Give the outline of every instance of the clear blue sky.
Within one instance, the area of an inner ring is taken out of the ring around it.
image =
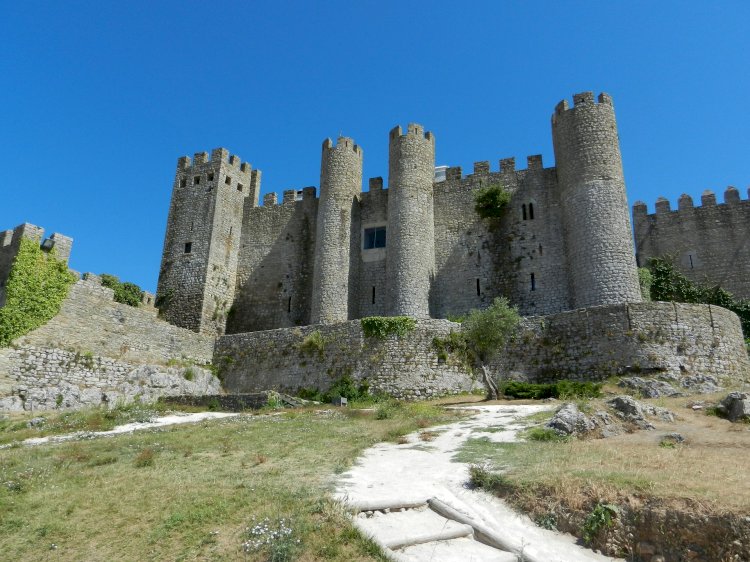
[[[542,153],[546,166],[554,164],[549,119],[557,101],[582,90],[608,91],[615,100],[630,203],[665,195],[674,203],[682,191],[697,199],[706,187],[722,192],[731,183],[746,197],[750,176],[750,2],[444,2],[440,1],[252,2],[132,1],[48,2],[0,0],[0,152],[4,161],[0,210],[0,229],[28,222],[75,237],[71,266],[80,271],[108,272],[155,290],[176,158],[222,145],[263,171],[262,193],[319,184],[320,142],[341,133],[353,137],[364,149],[365,177],[387,175],[387,134],[394,125],[417,121],[436,134],[438,163],[471,169],[473,162],[515,156],[524,168],[526,155]]]

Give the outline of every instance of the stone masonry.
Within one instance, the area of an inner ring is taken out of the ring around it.
[[[281,205],[273,193],[258,207],[259,175],[246,178],[250,168],[236,159],[227,161],[225,149],[215,149],[210,162],[204,152],[178,161],[156,302],[166,319],[177,325],[208,334],[235,333],[343,321],[375,315],[407,315],[419,318],[443,318],[487,306],[496,296],[507,296],[523,315],[549,314],[586,306],[641,301],[612,98],[589,93],[574,95],[572,108],[565,100],[556,107],[551,123],[557,168],[544,168],[540,156],[529,156],[527,169],[516,170],[514,158],[501,159],[499,172],[491,172],[489,162],[476,162],[473,174],[464,177],[459,167],[447,168],[445,178],[435,176],[435,136],[416,123],[394,128],[389,135],[389,188],[384,190],[382,178],[369,179],[369,191],[361,192],[362,149],[347,138],[324,142],[321,170],[321,199],[316,199],[314,187],[285,191]],[[473,208],[476,189],[499,185],[511,193],[511,201],[501,221],[482,220]],[[225,186],[225,179],[252,183],[252,196],[243,197]]]
[[[639,201],[634,204],[633,213],[637,258],[639,266],[646,266],[650,258],[661,257],[671,258],[679,270],[694,282],[711,285],[718,285],[740,298],[750,298],[750,190],[748,190],[748,199],[741,199],[739,190],[730,186],[724,193],[724,203],[718,204],[714,193],[708,189],[702,193],[700,206],[694,206],[692,198],[685,193],[679,197],[677,210],[672,210],[669,201],[663,197],[657,198],[655,212],[649,215],[646,203]]]

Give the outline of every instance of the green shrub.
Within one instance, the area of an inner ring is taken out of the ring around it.
[[[193,368],[191,367],[187,367],[184,372],[183,375],[184,379],[188,381],[193,381],[195,377],[195,372]]]
[[[469,470],[470,480],[470,484],[474,487],[483,489],[501,495],[510,490],[512,486],[506,477],[500,473],[489,470],[486,466],[475,464],[470,466]]]
[[[103,286],[113,289],[114,293],[114,301],[136,307],[140,306],[142,298],[143,292],[139,286],[130,282],[120,282],[119,278],[113,275],[104,273],[100,275]]]
[[[583,524],[581,531],[584,541],[589,546],[601,531],[613,527],[613,517],[619,513],[619,508],[615,505],[599,503],[586,518]]]
[[[414,330],[416,326],[416,322],[413,318],[401,316],[396,317],[370,317],[362,318],[360,321],[363,332],[366,337],[371,337],[379,339],[385,339],[392,334],[401,337]]]
[[[71,285],[76,281],[76,277],[69,270],[65,262],[56,258],[53,250],[47,254],[40,248],[37,242],[24,238],[20,242],[19,252],[13,262],[6,286],[6,303],[0,310],[0,346],[7,346],[15,339],[43,325],[58,314]]]
[[[521,320],[516,308],[510,306],[507,299],[498,297],[493,302],[486,310],[471,310],[462,324],[462,333],[468,347],[480,361],[485,361],[491,354],[500,350],[512,336]]]
[[[562,380],[554,383],[533,383],[514,381],[506,381],[499,386],[500,392],[509,398],[526,399],[534,399],[557,398],[569,399],[578,398],[595,398],[601,395],[602,383],[581,382]]]
[[[475,210],[480,217],[487,219],[495,219],[501,217],[510,201],[512,195],[501,185],[492,185],[483,187],[474,192]]]
[[[544,427],[532,427],[526,433],[527,439],[531,441],[550,442],[563,442],[568,440],[568,436],[560,434],[553,429]]]
[[[303,388],[297,391],[297,396],[306,400],[312,400],[325,403],[331,403],[335,398],[342,397],[346,398],[350,402],[359,401],[359,402],[375,400],[377,398],[369,394],[369,384],[365,378],[357,384],[349,375],[344,375],[333,382],[330,388],[327,392],[322,392],[318,389],[313,389]]]
[[[315,330],[305,337],[298,347],[301,352],[308,354],[317,354],[322,356],[328,343],[327,339],[323,336],[319,330]]]
[[[653,280],[650,270],[647,268],[638,268],[638,275],[641,294],[644,301],[651,301],[651,288]]]

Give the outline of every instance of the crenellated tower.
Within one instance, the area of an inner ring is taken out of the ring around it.
[[[362,150],[351,138],[339,137],[335,146],[329,138],[324,141],[322,148],[320,186],[320,196],[317,220],[311,312],[311,322],[327,324],[346,321],[354,317],[349,309],[350,281],[350,262],[353,255],[358,257],[357,248],[351,248],[352,241],[358,238],[352,235],[352,212],[358,196],[361,192],[363,156]]]
[[[596,103],[592,91],[574,95],[574,106],[570,108],[566,100],[559,102],[552,117],[552,132],[560,195],[567,261],[571,291],[571,308],[576,308],[625,302],[638,302],[642,300],[639,286],[617,129],[611,96],[601,93]]]
[[[188,157],[178,159],[169,213],[156,299],[162,316],[172,324],[206,334],[222,334],[234,296],[244,205],[257,206],[260,187],[260,172],[222,148],[212,150],[210,160],[206,152],[195,154],[193,160]]]
[[[420,318],[429,318],[429,295],[435,267],[433,185],[435,162],[435,139],[431,132],[425,133],[421,125],[409,123],[406,133],[398,125],[390,133],[389,148],[388,216],[386,255],[386,314],[392,316],[404,315]]]

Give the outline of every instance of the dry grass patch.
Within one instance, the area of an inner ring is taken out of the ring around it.
[[[393,408],[391,418],[379,420],[344,410],[329,409],[274,416],[243,416],[92,440],[35,447],[17,447],[0,451],[0,552],[10,560],[45,560],[53,549],[55,560],[267,560],[275,555],[280,561],[288,548],[298,560],[384,560],[376,547],[357,533],[344,513],[327,499],[335,473],[351,465],[355,458],[371,444],[417,430],[417,419],[430,419],[434,424],[454,420],[458,414],[428,405],[401,405]],[[256,523],[267,520],[271,527],[282,522],[294,543],[245,544],[259,535],[250,532]]]

